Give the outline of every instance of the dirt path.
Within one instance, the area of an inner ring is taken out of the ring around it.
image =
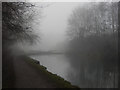
[[[42,73],[35,70],[35,68],[31,67],[28,63],[21,59],[15,58],[13,61],[15,72],[15,78],[16,78],[15,82],[15,86],[13,87],[18,88],[55,88],[56,87],[55,83],[51,82],[43,75],[42,74]]]

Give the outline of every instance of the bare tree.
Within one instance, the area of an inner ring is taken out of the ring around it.
[[[36,37],[37,36],[32,33],[32,29],[31,24],[34,11],[33,12],[32,7],[35,6],[29,3],[19,2],[3,2],[2,5],[2,25],[3,29],[2,27],[3,41],[3,46],[6,42],[6,44],[10,43],[11,44],[17,41],[23,40],[27,40],[31,42],[33,42]]]

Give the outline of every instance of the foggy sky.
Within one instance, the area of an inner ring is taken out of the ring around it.
[[[52,4],[47,7],[43,8],[42,11],[42,20],[39,21],[41,22],[38,22],[38,25],[35,25],[34,32],[35,30],[36,34],[40,36],[40,42],[39,42],[35,45],[31,46],[31,49],[38,50],[54,50],[59,48],[60,50],[66,43],[66,39],[67,35],[66,37],[67,23],[68,23],[67,21],[70,15],[75,8],[77,8],[78,5],[80,5],[80,2],[72,3],[74,2],[57,2],[55,3],[51,2]],[[36,20],[41,19],[41,15],[40,16],[38,15],[36,19]],[[37,5],[41,5],[38,1]],[[44,4],[49,4],[45,2]],[[27,49],[29,47],[27,46],[26,46]],[[30,1],[32,0],[28,0]],[[91,0],[87,0],[89,1]],[[99,1],[101,0],[97,0]],[[25,45],[23,46],[25,47]]]
[[[39,44],[35,46],[35,48],[45,50],[51,50],[55,48],[58,48],[56,47],[61,45],[60,44],[65,42],[66,38],[67,22],[67,21],[69,17],[72,12],[73,9],[79,5],[78,1],[77,3],[69,3],[71,2],[64,3],[60,2],[58,3],[54,3],[48,7],[44,8],[42,12],[42,17],[43,15],[42,21],[40,22],[41,24],[36,28],[38,28],[40,29],[36,32],[40,33],[40,35],[41,39]]]

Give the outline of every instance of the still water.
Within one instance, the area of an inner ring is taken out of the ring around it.
[[[35,55],[31,56],[32,58],[37,60],[40,61],[40,64],[48,68],[46,69],[54,74],[57,74],[58,76],[62,76],[61,77],[75,85],[77,84],[73,82],[75,81],[74,80],[70,80],[69,76],[71,75],[75,76],[75,72],[73,71],[75,71],[73,67],[72,69],[70,62],[67,57],[63,54],[54,54],[56,55],[52,54],[54,55]]]
[[[103,87],[104,88],[108,87],[109,88],[114,87],[113,84],[114,80],[113,82],[113,76],[111,72],[111,76],[109,75],[106,77],[109,79],[104,79],[103,71],[101,66],[97,66],[95,63],[94,67],[90,64],[85,61],[83,61],[79,58],[77,58],[69,56],[69,57],[63,54],[51,54],[49,55],[33,55],[31,56],[32,58],[37,60],[40,61],[40,64],[48,68],[47,69],[47,70],[62,77],[63,78],[68,81],[72,83],[70,84],[76,85],[82,88],[99,88]]]

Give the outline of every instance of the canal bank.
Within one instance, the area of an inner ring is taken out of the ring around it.
[[[14,83],[13,87],[8,86],[10,87],[7,88],[78,88],[77,86],[71,85],[72,84],[62,78],[56,75],[57,74],[53,74],[45,69],[47,68],[39,64],[39,62],[35,60],[25,56],[23,56],[21,57],[14,58],[13,62],[14,68],[14,76],[12,78],[14,79]],[[5,88],[4,86],[3,88]],[[6,83],[7,85],[7,82]]]

